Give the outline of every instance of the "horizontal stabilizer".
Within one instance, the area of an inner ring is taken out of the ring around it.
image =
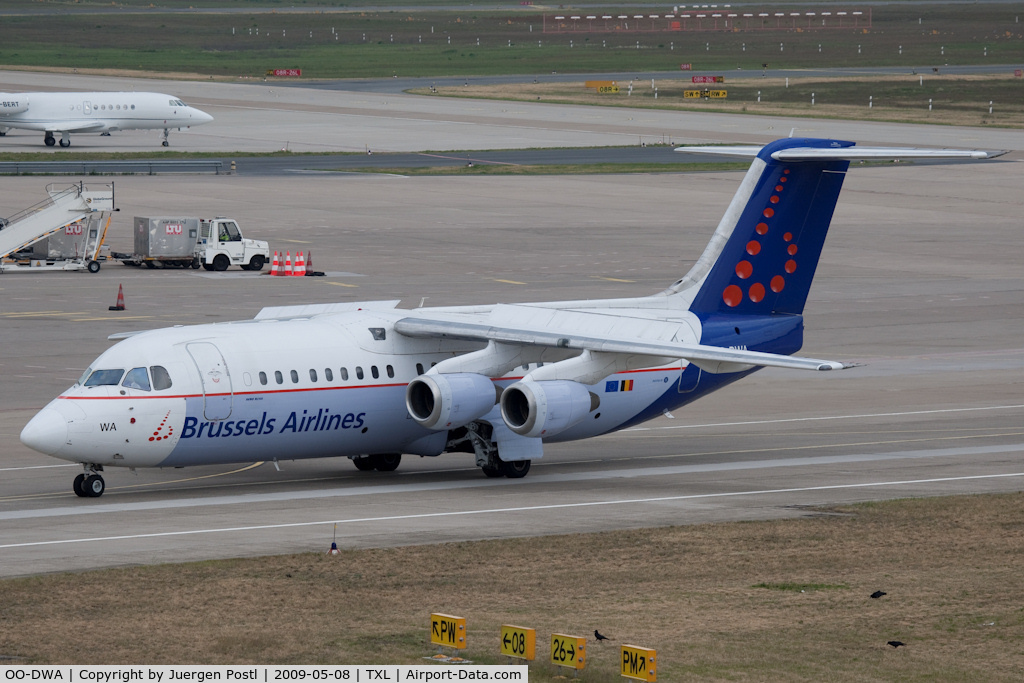
[[[828,148],[806,147],[791,147],[778,150],[770,154],[771,158],[780,161],[842,160],[851,161],[917,159],[988,159],[1004,155],[1007,151],[994,151],[880,147],[850,147]],[[674,151],[749,157],[756,157],[763,148],[759,146],[706,146],[704,147],[679,147]]]

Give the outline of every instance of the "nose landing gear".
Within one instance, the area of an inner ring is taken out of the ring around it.
[[[105,492],[105,482],[103,478],[99,473],[103,469],[101,465],[83,465],[86,471],[78,475],[73,482],[73,489],[76,495],[80,497],[99,497]]]

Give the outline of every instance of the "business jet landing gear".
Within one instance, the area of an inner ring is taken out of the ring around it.
[[[101,465],[84,465],[85,471],[74,479],[73,484],[73,489],[76,495],[80,497],[99,497],[105,492],[105,482],[103,478],[99,473],[103,469]]]
[[[169,129],[165,128],[163,132],[163,136],[162,147],[169,147]]]
[[[56,145],[56,140],[52,132],[46,132],[44,136],[44,144],[49,147]]]

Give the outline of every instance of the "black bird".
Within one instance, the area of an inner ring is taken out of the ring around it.
[[[595,629],[594,634],[596,640],[599,641],[605,640],[609,640],[609,638],[599,633],[599,631]]]
[[[870,595],[871,598],[876,599],[880,598],[883,596],[887,595],[887,593],[879,590],[880,591],[876,591]]]
[[[904,645],[906,644],[902,642],[897,640],[892,640],[887,642],[887,644],[893,647],[894,649]]]

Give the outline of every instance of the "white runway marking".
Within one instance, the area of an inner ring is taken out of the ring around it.
[[[79,543],[117,541],[176,536],[234,532],[256,531],[338,524],[350,524],[489,514],[494,514],[631,504],[644,504],[688,500],[794,493],[804,492],[936,483],[1016,477],[1024,477],[1024,472],[985,475],[845,484],[734,492],[729,492],[587,502],[443,512],[303,522],[166,532],[87,538],[79,538],[0,545],[0,549]]]
[[[1012,405],[989,406],[981,407],[941,409],[884,413],[841,415],[811,417],[789,418],[735,422],[643,427],[634,427],[622,431],[624,432],[635,432],[667,430],[705,428],[716,427],[727,427],[819,421],[910,416],[919,415],[928,415],[967,412],[1024,409],[1024,405]]]
[[[0,513],[0,520],[11,520],[139,511],[221,505],[244,504],[400,493],[408,493],[496,486],[524,485],[521,480],[480,480],[472,481],[389,485],[266,494],[250,494],[204,498],[42,509]],[[466,515],[493,512],[514,512],[634,503],[638,504],[696,499],[873,487],[1024,476],[1024,472],[928,479],[829,485],[768,490],[686,495],[637,499],[609,500],[580,503],[532,506],[485,510],[456,511],[371,518],[179,531],[107,537],[67,539],[0,545],[0,549],[70,542],[86,542],[296,527],[332,523],[349,523]],[[635,468],[573,474],[552,474],[533,478],[527,483],[544,484],[686,474],[814,465],[830,465],[906,459],[953,457],[1024,452],[1024,444],[1018,444],[973,448],[959,448],[754,461],[646,468]]]

